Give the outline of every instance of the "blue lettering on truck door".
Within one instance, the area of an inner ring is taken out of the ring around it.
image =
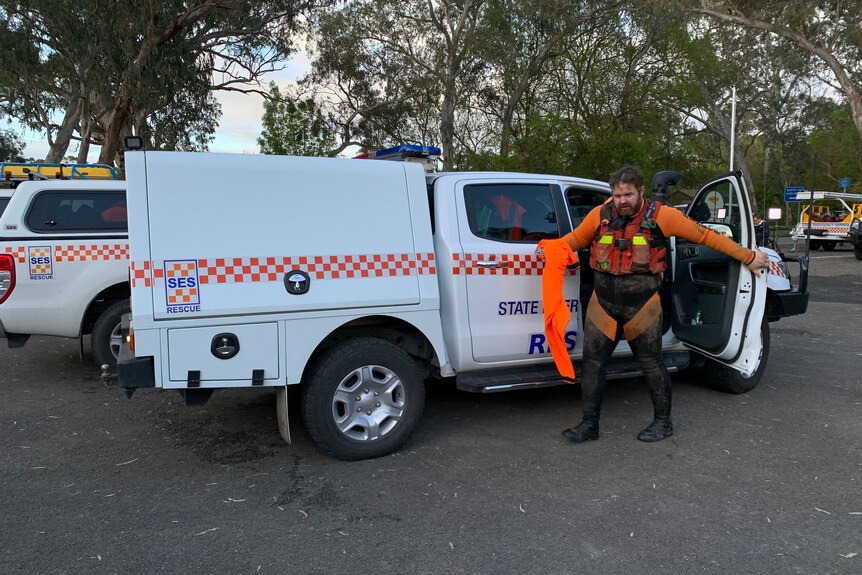
[[[528,355],[551,353],[546,341],[546,337],[544,333],[535,333],[529,335],[530,339]],[[565,341],[567,351],[572,351],[576,345],[577,331],[567,331],[564,336],[564,343]]]

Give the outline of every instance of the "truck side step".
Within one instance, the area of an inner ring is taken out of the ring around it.
[[[463,391],[479,393],[490,393],[564,385],[568,382],[562,378],[553,363],[534,366],[477,371],[458,376],[456,382],[457,388]],[[641,375],[640,365],[633,357],[615,359],[613,357],[606,368],[606,379],[618,379],[636,377]],[[662,354],[668,372],[675,372],[687,367],[689,363],[689,352],[682,351]],[[580,371],[576,368],[576,381],[580,381]]]

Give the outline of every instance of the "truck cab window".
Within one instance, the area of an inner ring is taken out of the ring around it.
[[[734,195],[729,182],[725,180],[717,183],[703,191],[695,200],[690,207],[688,213],[689,217],[718,233],[724,234],[739,243],[741,239],[741,227],[739,206],[734,203]]]
[[[27,213],[26,222],[28,228],[37,232],[72,231],[77,232],[127,232],[126,196],[124,191],[47,191],[36,196]]]
[[[583,190],[571,187],[566,190],[566,199],[569,209],[573,228],[577,228],[578,226],[594,207],[601,205],[611,196],[608,192],[604,194],[593,190]]]
[[[551,194],[551,186],[544,184],[476,184],[465,186],[464,190],[467,215],[471,231],[477,237],[498,241],[531,243],[561,237]]]

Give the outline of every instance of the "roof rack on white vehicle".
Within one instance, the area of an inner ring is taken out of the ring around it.
[[[2,174],[2,183],[3,187],[17,186],[21,181],[36,180],[116,180],[120,179],[116,169],[106,164],[74,164],[27,162],[5,162],[0,164],[0,174]]]

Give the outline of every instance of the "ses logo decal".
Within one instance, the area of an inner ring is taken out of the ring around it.
[[[164,271],[168,313],[179,313],[200,311],[199,277],[196,260],[176,260],[164,262]]]
[[[49,246],[34,246],[28,248],[28,259],[30,278],[32,280],[49,280],[53,279],[53,263],[52,248]]]

